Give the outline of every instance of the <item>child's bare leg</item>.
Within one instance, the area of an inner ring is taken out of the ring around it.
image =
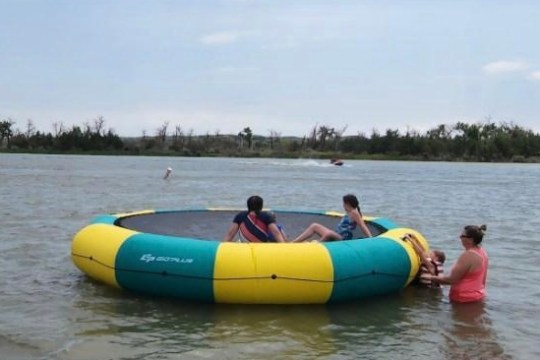
[[[317,223],[312,223],[312,224],[308,226],[309,227],[292,241],[293,242],[302,242],[316,234],[320,236],[325,233],[328,229],[322,225]]]
[[[321,234],[321,238],[320,240],[321,242],[333,240],[342,240],[342,236],[331,230],[327,229],[326,229],[327,231],[323,234]]]

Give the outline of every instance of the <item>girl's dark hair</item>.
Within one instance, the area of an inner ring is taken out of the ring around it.
[[[263,199],[259,196],[255,195],[250,197],[247,200],[247,205],[248,211],[254,211],[258,216],[263,207]]]
[[[357,209],[361,216],[362,214],[359,206],[359,202],[356,196],[352,194],[348,194],[343,196],[343,202],[351,206],[352,207]]]
[[[487,226],[485,225],[479,225],[481,226],[473,225],[468,225],[464,227],[464,231],[466,236],[472,238],[475,245],[479,245],[482,241],[484,235],[487,230]]]

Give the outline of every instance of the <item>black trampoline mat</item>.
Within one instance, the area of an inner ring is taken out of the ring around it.
[[[238,210],[200,210],[182,211],[171,211],[137,215],[120,218],[116,221],[115,225],[140,232],[162,235],[207,240],[221,240],[224,236]],[[314,213],[294,212],[284,212],[274,211],[277,217],[277,222],[283,229],[289,239],[296,237],[311,223],[316,222],[334,230],[341,219],[340,217]],[[376,224],[366,222],[374,237],[384,230]],[[354,234],[355,238],[366,237],[357,227]]]

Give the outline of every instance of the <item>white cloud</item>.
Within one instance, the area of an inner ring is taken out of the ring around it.
[[[483,68],[485,72],[494,74],[499,73],[517,72],[526,70],[530,66],[526,62],[520,61],[514,61],[500,60],[502,61],[497,61],[486,64]]]
[[[239,34],[232,32],[220,32],[216,33],[210,34],[204,36],[200,39],[202,43],[209,45],[223,45],[233,43],[237,41],[239,37]]]
[[[530,73],[530,75],[531,79],[540,81],[540,71],[534,71]]]

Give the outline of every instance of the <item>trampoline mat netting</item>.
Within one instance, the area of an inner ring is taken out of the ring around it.
[[[200,210],[193,211],[180,211],[160,212],[136,215],[119,218],[114,225],[140,232],[154,234],[196,239],[220,241],[225,234],[238,210]],[[319,223],[331,229],[335,229],[341,217],[314,213],[273,211],[276,215],[278,224],[282,227],[288,238],[294,238],[313,222]],[[368,227],[374,236],[378,235],[385,230],[378,224],[367,222]],[[367,236],[357,227],[353,234],[355,238],[362,238]]]

